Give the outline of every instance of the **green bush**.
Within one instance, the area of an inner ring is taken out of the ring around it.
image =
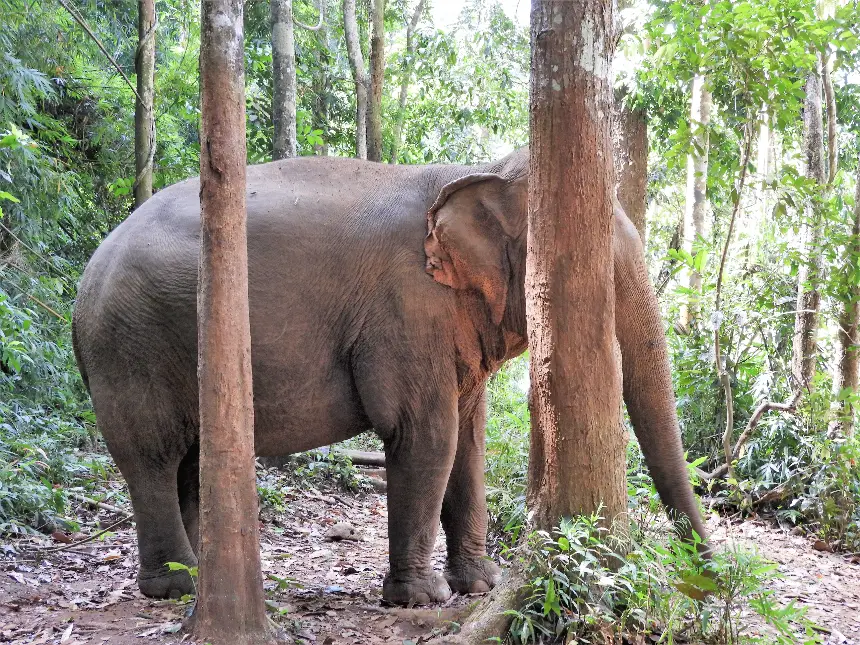
[[[512,610],[511,640],[515,643],[587,643],[607,634],[638,633],[659,636],[661,643],[700,642],[725,645],[750,641],[740,612],[746,604],[775,632],[774,642],[784,645],[822,642],[804,616],[804,611],[791,604],[783,609],[777,605],[769,584],[776,576],[776,566],[753,554],[735,548],[717,554],[711,562],[703,563],[696,553],[697,548],[669,535],[645,534],[615,538],[602,525],[599,515],[566,520],[551,534],[540,531],[529,534],[527,542],[516,550],[528,581],[526,597],[519,610]]]

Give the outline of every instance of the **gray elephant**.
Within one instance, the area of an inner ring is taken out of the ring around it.
[[[398,604],[440,602],[456,592],[484,592],[497,584],[499,568],[485,557],[487,518],[484,482],[486,381],[505,362],[527,348],[524,286],[527,228],[527,150],[520,150],[497,162],[475,167],[453,165],[391,166],[340,158],[301,158],[249,167],[247,192],[250,301],[256,452],[262,456],[284,455],[342,441],[372,428],[384,442],[388,475],[390,569],[383,584],[383,598]],[[168,597],[192,591],[187,573],[167,571],[166,561],[195,564],[198,539],[198,421],[196,301],[199,236],[199,180],[190,179],[159,192],[112,232],[95,253],[82,276],[74,317],[74,341],[79,368],[91,393],[98,422],[109,449],[128,484],[135,515],[140,553],[139,588],[150,597]],[[619,210],[615,222],[616,333],[622,351],[624,399],[655,484],[671,514],[689,518],[689,526],[704,538],[703,524],[689,481],[680,440],[663,328],[637,231]],[[440,518],[447,537],[447,566],[444,576],[434,573],[430,558]]]

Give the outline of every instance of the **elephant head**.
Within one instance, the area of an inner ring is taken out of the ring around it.
[[[478,294],[484,303],[486,320],[473,321],[483,338],[495,332],[504,346],[492,369],[526,349],[525,278],[528,196],[528,150],[520,150],[490,169],[497,172],[468,175],[445,185],[427,214],[427,235],[425,239],[426,271],[436,281],[457,291],[465,300]],[[653,287],[649,280],[641,240],[634,226],[616,203],[615,212],[614,265],[616,305],[616,334],[622,354],[623,395],[635,432],[659,494],[682,534],[691,539],[693,531],[704,540],[707,533],[692,489],[681,442],[664,329]]]

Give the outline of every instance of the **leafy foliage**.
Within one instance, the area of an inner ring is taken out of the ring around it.
[[[614,634],[631,633],[658,634],[662,643],[693,642],[729,644],[742,642],[745,629],[740,610],[747,604],[776,631],[776,643],[785,644],[822,642],[811,624],[803,618],[804,611],[792,605],[780,608],[769,589],[777,567],[750,553],[733,548],[718,554],[705,566],[696,555],[696,547],[672,537],[651,532],[626,539],[612,538],[601,525],[599,515],[563,522],[553,534],[534,532],[519,552],[529,584],[522,610],[511,611],[513,621],[510,634],[514,643],[551,642],[590,642],[599,633],[606,643]]]

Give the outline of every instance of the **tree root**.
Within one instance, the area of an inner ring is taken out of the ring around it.
[[[504,638],[512,621],[512,617],[504,612],[513,609],[518,609],[526,594],[526,580],[520,569],[509,569],[504,572],[500,583],[480,601],[470,606],[467,611],[460,629],[457,633],[440,636],[429,642],[433,645],[482,645],[494,638]]]

